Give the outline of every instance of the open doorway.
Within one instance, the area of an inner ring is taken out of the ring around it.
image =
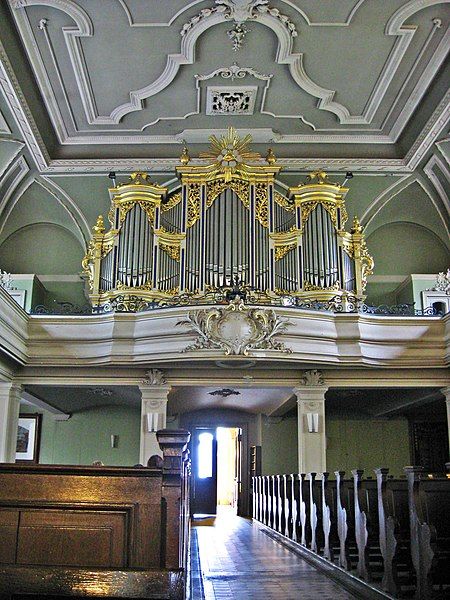
[[[192,464],[193,470],[191,504],[192,515],[216,515],[218,508],[233,510],[236,514],[240,514],[242,491],[242,434],[241,429],[234,427],[196,427],[193,432],[192,441]]]

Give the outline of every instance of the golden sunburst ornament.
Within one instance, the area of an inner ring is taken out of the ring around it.
[[[261,154],[249,150],[249,145],[252,140],[252,136],[248,133],[243,139],[239,136],[234,128],[229,127],[226,135],[219,138],[213,135],[209,137],[211,151],[199,153],[201,158],[213,159],[218,169],[224,173],[225,181],[230,181],[232,173],[241,165],[246,161],[254,161],[261,158]]]

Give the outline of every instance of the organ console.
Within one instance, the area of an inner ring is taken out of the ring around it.
[[[345,230],[347,215],[344,199],[348,189],[328,180],[326,173],[319,171],[310,174],[306,183],[286,189],[275,180],[281,168],[270,149],[263,165],[260,155],[249,150],[250,135],[241,139],[231,127],[221,139],[211,136],[211,150],[199,156],[210,160],[207,164],[194,164],[184,148],[177,171],[181,185],[171,190],[152,182],[148,173],[134,172],[128,180],[110,189],[111,207],[108,217],[110,228],[106,232],[102,215],[98,218],[83,264],[90,286],[89,294],[93,306],[101,309],[119,298],[132,311],[147,303],[167,305],[207,303],[218,292],[238,288],[250,291],[258,303],[278,303],[287,297],[308,300],[327,301],[335,297],[363,300],[367,276],[373,271],[373,260],[367,251],[362,228],[355,216],[350,233]]]

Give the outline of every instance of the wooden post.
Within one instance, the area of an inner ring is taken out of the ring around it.
[[[284,535],[289,538],[290,536],[289,524],[291,519],[290,502],[288,491],[287,481],[288,475],[283,475],[284,493]]]
[[[277,530],[279,533],[283,533],[282,527],[283,505],[282,485],[281,480],[282,482],[282,478],[281,474],[276,476],[277,482],[277,489],[278,519],[278,523]]]
[[[397,524],[393,512],[393,508],[388,500],[387,489],[387,476],[390,469],[384,468],[378,468],[374,470],[377,477],[378,514],[379,526],[379,540],[381,553],[383,557],[383,568],[382,589],[393,595],[397,595],[398,589],[393,574],[393,560],[396,553],[397,543],[396,534]]]
[[[347,538],[348,530],[348,524],[347,522],[348,516],[346,507],[348,503],[344,497],[343,480],[345,475],[345,471],[335,471],[336,481],[336,491],[337,513],[337,527],[340,549],[338,562],[339,566],[347,570],[351,568],[349,556],[349,551]]]
[[[291,496],[292,500],[291,509],[292,531],[292,537],[291,535],[293,541],[297,541],[297,528],[298,508],[297,500],[295,492],[295,485],[296,477],[295,473],[290,475],[291,481]]]
[[[408,500],[410,519],[410,542],[412,562],[416,573],[416,587],[415,598],[418,600],[429,600],[432,596],[432,583],[430,577],[430,572],[434,555],[431,545],[432,533],[428,524],[426,523],[423,494],[421,490],[421,475],[424,471],[423,467],[410,466],[404,468],[408,481]]]
[[[186,471],[184,459],[184,453],[190,438],[190,433],[185,430],[165,430],[157,431],[157,440],[163,454],[162,493],[163,511],[162,516],[163,524],[165,519],[165,533],[162,528],[162,545],[161,566],[170,569],[183,568],[185,554],[183,546],[183,522],[184,504],[188,501],[185,497],[185,483]]]
[[[301,541],[300,543],[304,546],[306,546],[306,536],[307,518],[306,501],[304,493],[304,484],[306,475],[302,472],[299,476],[299,498],[301,531]]]
[[[322,475],[321,489],[322,503],[322,526],[324,537],[324,547],[323,554],[325,558],[331,561],[333,560],[333,551],[330,545],[331,517],[331,507],[329,497],[329,487],[328,483],[329,473],[325,471]]]
[[[317,543],[316,532],[318,520],[318,509],[315,496],[315,481],[316,473],[314,472],[309,473],[310,493],[310,515],[311,537],[311,543],[310,547],[313,552],[318,552],[318,547]]]
[[[366,503],[363,497],[362,484],[362,476],[365,470],[352,470],[354,481],[354,499],[355,521],[355,535],[358,553],[357,576],[366,581],[370,581],[369,564],[368,537],[367,520]]]

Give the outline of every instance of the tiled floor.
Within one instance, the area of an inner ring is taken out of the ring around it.
[[[226,511],[219,515],[214,526],[197,527],[193,528],[193,542],[191,566],[192,570],[192,600],[348,600],[356,598],[332,581],[305,561],[269,537],[249,521],[237,517]]]

